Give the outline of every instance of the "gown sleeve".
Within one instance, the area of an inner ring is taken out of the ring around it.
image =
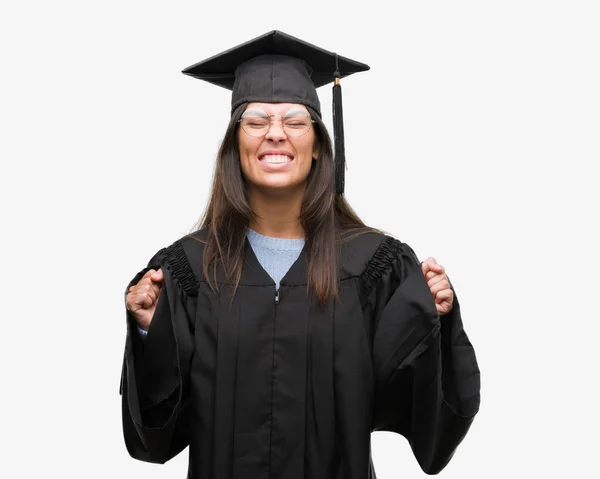
[[[365,270],[365,277],[374,318],[373,347],[373,360],[376,383],[376,397],[373,430],[397,432],[406,438],[422,470],[428,474],[437,474],[448,464],[460,442],[464,439],[479,408],[480,400],[480,374],[474,350],[463,328],[459,303],[455,291],[453,307],[450,313],[440,317],[418,260],[414,252],[408,245],[390,237],[386,237]]]
[[[121,383],[123,432],[127,450],[132,457],[146,462],[163,463],[175,456],[190,443],[187,429],[189,412],[190,363],[194,353],[193,324],[196,308],[198,284],[181,244],[176,243],[157,252],[149,262],[147,267],[138,273],[125,289],[125,296],[130,287],[136,284],[148,270],[162,268],[164,280],[152,321],[145,337],[138,333],[135,317],[127,310],[127,333]]]

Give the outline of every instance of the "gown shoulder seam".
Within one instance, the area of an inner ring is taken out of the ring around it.
[[[378,282],[384,274],[392,268],[394,263],[404,254],[408,252],[411,256],[415,256],[413,250],[404,243],[397,239],[389,235],[385,235],[363,272],[359,275],[366,288],[366,293],[369,294],[376,286]]]
[[[199,282],[190,265],[186,254],[180,240],[176,240],[173,244],[166,248],[166,260],[165,258],[166,265],[185,293],[191,296],[197,295],[199,287]]]

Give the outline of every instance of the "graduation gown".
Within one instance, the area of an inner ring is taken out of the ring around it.
[[[123,429],[126,446],[132,458],[163,464],[189,446],[189,479],[375,479],[369,438],[372,431],[393,431],[406,437],[422,470],[433,475],[445,467],[468,430],[479,408],[480,378],[475,353],[464,330],[456,295],[451,313],[440,318],[417,257],[408,245],[381,233],[366,233],[343,244],[340,257],[339,300],[320,307],[307,290],[307,258],[305,249],[281,281],[279,292],[246,240],[243,273],[235,296],[222,271],[218,271],[219,291],[213,291],[201,273],[204,231],[200,230],[160,250],[132,280],[127,289],[138,282],[149,268],[163,268],[164,282],[152,322],[145,340],[139,335],[134,318],[127,312],[127,335],[121,385]]]

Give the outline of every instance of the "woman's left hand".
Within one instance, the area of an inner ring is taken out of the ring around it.
[[[428,257],[422,264],[422,269],[435,302],[438,314],[443,315],[451,311],[453,303],[454,294],[451,288],[443,266],[439,265],[434,257]]]

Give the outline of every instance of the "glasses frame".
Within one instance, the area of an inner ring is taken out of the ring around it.
[[[281,120],[288,113],[286,112],[282,115],[269,115],[261,109],[266,115],[259,118],[269,118],[270,121],[269,126],[265,133],[258,135],[253,135],[249,133],[244,128],[242,124],[243,119],[245,118],[241,118],[236,122],[239,123],[242,130],[249,136],[253,138],[260,138],[266,136],[269,132],[273,125],[273,118],[278,116]],[[306,131],[300,135],[291,135],[286,131],[282,120],[282,131],[288,136],[292,138],[300,138],[310,131],[310,126]],[[316,123],[309,114],[307,115],[301,115],[309,118],[311,125]]]

